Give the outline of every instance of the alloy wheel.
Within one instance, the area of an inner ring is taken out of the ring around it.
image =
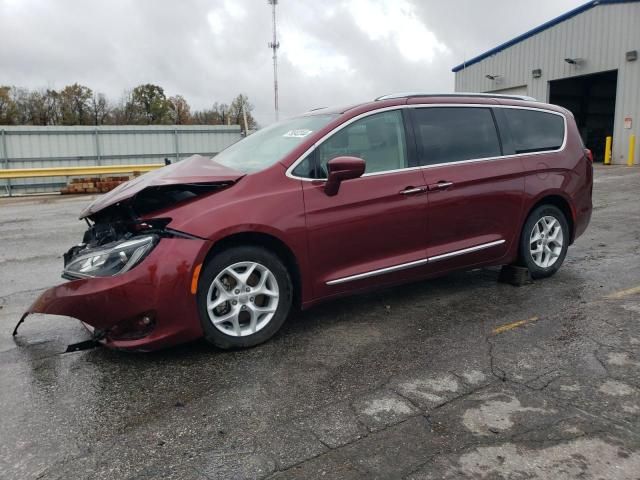
[[[217,275],[207,291],[207,311],[211,322],[219,330],[227,335],[238,337],[254,334],[264,328],[272,319],[277,309],[279,301],[279,288],[275,275],[266,267],[258,263],[249,261],[236,263],[225,268]]]
[[[544,216],[537,221],[532,230],[530,237],[530,252],[533,262],[539,267],[544,268],[548,268],[555,264],[561,254],[564,241],[562,227],[558,219],[552,216]]]

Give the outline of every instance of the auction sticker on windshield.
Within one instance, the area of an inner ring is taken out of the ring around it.
[[[297,129],[293,130],[290,130],[283,135],[283,137],[294,138],[303,138],[307,136],[312,133],[312,130],[304,129]]]

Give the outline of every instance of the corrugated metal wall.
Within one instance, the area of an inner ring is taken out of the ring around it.
[[[70,127],[54,126],[0,126],[0,165],[4,168],[27,168],[162,163],[166,157],[174,161],[196,154],[213,156],[241,138],[240,126],[212,126],[181,125],[177,126],[74,126]],[[18,179],[9,182],[0,180],[0,195],[9,193],[9,184],[13,193],[40,193],[55,191],[68,182],[66,177],[50,177],[46,178]]]
[[[640,3],[622,3],[597,6],[518,43],[456,73],[455,78],[455,90],[462,92],[485,92],[518,87],[526,84],[528,95],[542,101],[548,101],[549,81],[611,70],[618,70],[618,80],[614,126],[613,153],[612,163],[626,163],[629,136],[634,133],[640,143],[640,60],[626,62],[625,53],[632,50],[640,50]],[[576,66],[565,63],[564,58],[585,58],[584,65]],[[631,129],[624,129],[624,117],[630,117],[634,120]],[[532,78],[532,69],[542,69],[542,78]],[[502,75],[498,82],[484,78],[488,75]],[[640,163],[640,149],[637,143],[635,163]]]

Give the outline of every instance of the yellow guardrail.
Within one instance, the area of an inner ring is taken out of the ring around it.
[[[627,166],[631,167],[632,166],[634,165],[635,151],[635,146],[636,136],[632,134],[629,138],[629,146],[628,151]]]
[[[147,172],[164,166],[164,164],[140,164],[136,165],[112,165],[94,166],[72,167],[37,168],[15,169],[0,169],[0,179],[32,178],[37,177],[68,176],[85,176],[139,172]]]

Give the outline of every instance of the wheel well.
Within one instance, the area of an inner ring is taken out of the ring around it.
[[[295,256],[286,244],[279,239],[271,235],[257,232],[244,232],[230,235],[216,242],[206,256],[205,262],[220,252],[229,248],[243,245],[250,246],[261,246],[275,254],[281,259],[290,274],[293,287],[293,299],[294,305],[301,306],[302,292],[301,276],[298,263]]]
[[[534,205],[531,208],[527,214],[526,220],[533,210],[542,205],[552,205],[560,209],[564,215],[567,221],[569,227],[570,235],[570,244],[572,244],[574,239],[574,220],[571,208],[569,204],[563,197],[556,195],[551,195],[542,198]]]

